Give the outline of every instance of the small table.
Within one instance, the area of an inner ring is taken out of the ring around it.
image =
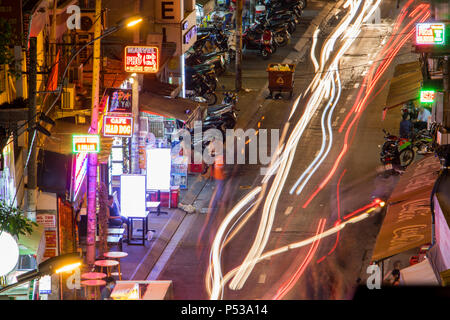
[[[96,294],[100,294],[100,290],[99,287],[102,286],[106,285],[106,281],[96,279],[98,280],[87,280],[81,281],[81,284],[85,286],[85,293],[87,298],[87,293],[86,289],[88,288],[92,288],[94,291],[94,300],[96,300],[98,299],[98,295]]]
[[[159,201],[147,201],[146,203],[146,207],[148,211],[149,209],[149,213],[157,213],[157,217],[158,216],[161,214],[169,214],[166,212],[161,212],[160,210],[160,206],[161,202]],[[152,209],[156,209],[156,211],[151,211]]]
[[[111,268],[113,267],[117,267],[119,264],[119,262],[114,260],[98,260],[94,262],[95,265],[101,267],[101,271],[103,271],[103,268],[106,267],[108,277],[112,276],[111,275]]]
[[[103,254],[106,258],[115,259],[117,259],[118,263],[119,263],[118,266],[119,280],[122,280],[120,264],[120,259],[125,257],[128,256],[128,253],[124,252],[114,251],[110,251],[112,252],[107,252]]]
[[[148,216],[149,212],[145,211],[144,213],[140,214],[128,215],[128,245],[138,245],[141,243],[131,242],[134,240],[142,240],[142,245],[145,245],[145,241],[146,237],[145,236],[148,231]],[[141,220],[143,224],[142,233],[142,238],[133,238],[133,220]]]
[[[81,278],[87,280],[100,280],[106,277],[107,275],[105,273],[97,272],[87,272],[89,273],[85,273],[81,274]]]

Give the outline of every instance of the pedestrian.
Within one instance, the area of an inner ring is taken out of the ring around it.
[[[116,282],[116,280],[112,277],[107,277],[106,279],[105,277],[106,284],[104,288],[102,289],[101,294],[101,300],[112,300],[112,298],[110,297],[113,290],[115,286]]]
[[[400,127],[399,132],[400,138],[410,139],[413,129],[413,125],[412,123],[408,118],[408,114],[404,113],[402,115],[402,120],[400,123]]]
[[[119,227],[127,224],[127,218],[121,216],[117,205],[114,200],[114,196],[113,195],[109,195],[107,205],[108,203],[108,223],[109,227]]]
[[[419,130],[427,129],[428,125],[428,121],[431,116],[431,112],[427,109],[422,106],[420,108],[419,106],[419,111],[418,115],[417,120],[413,126]]]
[[[400,281],[401,274],[400,271],[401,264],[400,261],[396,261],[394,264],[394,266],[393,270],[386,275],[385,279],[384,279],[387,284],[390,285],[396,286],[399,285]]]

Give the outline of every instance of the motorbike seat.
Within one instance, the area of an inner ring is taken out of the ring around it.
[[[207,110],[208,113],[212,113],[220,110],[230,106],[230,104],[218,104],[220,105],[210,106],[208,107]]]

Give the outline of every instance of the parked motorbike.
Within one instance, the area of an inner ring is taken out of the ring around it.
[[[198,50],[195,50],[185,59],[186,65],[192,66],[202,64],[210,64],[214,65],[215,72],[219,76],[223,74],[226,70],[226,57],[227,53],[222,51],[220,52],[214,52],[205,54]]]
[[[193,98],[198,96],[202,97],[206,100],[208,105],[214,105],[217,101],[217,95],[213,92],[212,85],[207,81],[205,76],[201,74],[195,74],[186,79],[186,97]]]
[[[381,163],[385,166],[385,170],[394,172],[396,171],[396,167],[405,168],[411,164],[414,158],[414,152],[412,142],[408,139],[400,138],[394,135],[391,135],[390,133],[383,129],[385,141],[381,149],[380,155],[380,159]]]
[[[273,39],[272,32],[268,29],[263,29],[260,25],[255,24],[244,31],[243,36],[243,48],[252,50],[259,50],[262,56],[265,60],[269,59],[273,52]]]

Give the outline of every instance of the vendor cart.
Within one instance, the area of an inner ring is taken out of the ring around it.
[[[270,92],[270,96],[272,96],[273,92],[280,92],[278,93],[286,92],[290,92],[289,98],[291,98],[293,94],[294,79],[295,65],[291,64],[271,63],[273,64],[269,64],[267,69],[268,75],[269,83],[268,87]]]

